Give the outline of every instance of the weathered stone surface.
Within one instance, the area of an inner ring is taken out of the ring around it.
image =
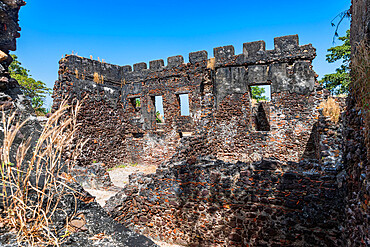
[[[369,209],[370,193],[370,174],[369,170],[370,160],[370,125],[369,98],[364,97],[360,92],[368,92],[369,78],[365,78],[360,81],[357,81],[360,75],[352,73],[351,76],[352,85],[350,85],[350,91],[347,102],[347,110],[343,116],[345,128],[344,133],[344,164],[347,172],[343,176],[343,181],[348,188],[348,192],[346,200],[346,216],[347,246],[370,246],[370,213]],[[369,53],[370,41],[370,1],[364,0],[352,0],[351,13],[351,29],[350,38],[351,46],[352,66],[358,66],[354,62],[356,59],[356,53],[361,43],[367,45],[367,53]],[[359,88],[359,84],[355,85],[353,84],[362,82],[363,88]]]
[[[112,182],[110,178],[109,174],[104,166],[104,164],[100,163],[92,163],[91,165],[82,167],[77,165],[72,168],[69,173],[84,189],[92,189],[97,190],[101,189],[104,190],[108,188],[113,186]]]
[[[9,116],[14,110],[16,113],[16,121],[21,122],[29,119],[25,125],[21,128],[20,132],[16,137],[14,141],[14,146],[11,152],[11,158],[12,162],[15,162],[16,148],[29,137],[32,137],[31,145],[33,145],[39,136],[41,127],[37,120],[34,112],[28,99],[23,94],[20,89],[21,87],[15,79],[10,78],[8,71],[8,67],[13,60],[9,54],[9,50],[16,50],[16,39],[20,36],[19,34],[20,28],[18,24],[18,12],[21,6],[25,5],[25,2],[21,0],[8,0],[6,1],[0,1],[0,82],[0,108]],[[3,132],[0,130],[0,140],[3,141]],[[30,158],[30,151],[26,157]]]
[[[62,235],[66,235],[66,222],[68,218],[71,219],[71,227],[75,228],[76,232],[71,234],[67,237],[63,237],[66,241],[62,246],[128,246],[132,247],[141,246],[157,246],[150,240],[132,231],[113,221],[101,207],[95,202],[93,197],[86,192],[76,183],[69,183],[66,189],[56,185],[56,190],[50,193],[54,196],[63,189],[68,190],[61,199],[58,208],[52,216],[51,224],[44,227],[48,227],[51,231],[55,230],[58,238],[62,239]],[[29,161],[33,146],[40,134],[41,127],[38,122],[29,100],[23,94],[17,81],[9,77],[8,66],[12,62],[9,54],[9,50],[15,50],[16,46],[16,38],[19,38],[18,14],[19,8],[26,3],[21,0],[0,0],[0,51],[2,56],[8,58],[0,60],[0,104],[2,111],[9,115],[14,111],[16,114],[16,120],[21,122],[29,118],[27,123],[21,128],[14,141],[11,151],[11,161],[15,163],[15,156],[17,148],[22,142],[32,137],[30,150],[26,157],[25,161]],[[3,223],[0,224],[0,246],[30,246],[25,243],[17,243],[17,232],[9,231]],[[28,192],[27,195],[28,201],[38,201],[38,194],[31,187],[27,187]],[[116,67],[107,65],[108,80],[121,71],[111,69]],[[101,169],[96,168],[91,170],[101,179]],[[3,198],[0,198],[0,205],[1,211],[7,211],[3,203]],[[36,184],[34,175],[31,171],[31,183]],[[0,140],[2,143],[4,136],[3,131],[0,131]],[[103,233],[107,236],[104,238],[96,238],[96,236]],[[112,93],[109,87],[103,87],[102,90]],[[40,181],[40,188],[42,191],[43,185]],[[105,186],[105,182],[100,180],[101,184]],[[74,71],[77,77],[79,73]],[[44,194],[49,195],[48,190]],[[68,183],[63,180],[62,184]],[[54,208],[51,204],[49,208]],[[52,200],[53,203],[58,200]]]
[[[235,164],[227,163],[207,157],[200,157],[194,161],[171,163],[160,167],[155,174],[148,175],[138,174],[130,176],[130,183],[120,192],[108,201],[105,208],[114,218],[128,227],[150,235],[154,238],[193,246],[264,246],[281,246],[281,244],[293,246],[344,246],[344,241],[341,230],[344,225],[344,188],[336,186],[337,177],[335,173],[318,168],[312,169],[315,164],[310,162],[292,163],[288,164],[275,160],[265,160],[251,164],[239,162]],[[326,125],[321,125],[324,130]]]
[[[297,162],[303,154],[315,123],[319,114],[316,108],[329,94],[315,85],[315,74],[311,67],[311,61],[315,56],[315,50],[311,45],[299,46],[297,36],[289,36],[276,39],[276,50],[265,51],[265,43],[261,41],[244,44],[243,54],[234,55],[234,48],[230,46],[215,48],[216,63],[214,68],[207,68],[207,53],[202,51],[189,54],[189,63],[184,63],[182,56],[169,57],[167,66],[160,60],[150,61],[148,70],[145,63],[135,64],[132,72],[129,66],[120,67],[76,56],[67,56],[60,61],[59,79],[54,86],[54,108],[56,108],[64,95],[68,95],[73,99],[85,99],[81,112],[80,122],[84,127],[80,133],[79,138],[89,138],[88,147],[82,154],[80,158],[81,165],[89,164],[94,160],[112,166],[121,162],[159,163],[169,160],[177,151],[177,158],[182,159],[187,156],[214,155],[221,159],[229,161],[236,160],[249,161],[276,156]],[[250,86],[260,84],[271,84],[272,100],[261,108],[251,105]],[[157,123],[156,116],[155,96],[163,96],[164,123]],[[180,94],[189,94],[189,116],[182,116],[180,110]],[[194,149],[189,154],[186,149],[178,148],[181,142],[189,142]],[[303,126],[294,131],[294,126]],[[136,99],[140,99],[140,104],[136,105]],[[293,134],[285,134],[287,129]],[[103,81],[94,79],[103,77]]]

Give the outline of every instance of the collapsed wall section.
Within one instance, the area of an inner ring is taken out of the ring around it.
[[[320,110],[316,127],[318,151],[316,161],[305,159],[298,163],[272,159],[249,163],[239,162],[232,164],[207,156],[196,157],[187,156],[186,161],[170,162],[159,167],[154,175],[134,174],[130,176],[130,181],[124,189],[108,201],[105,207],[111,216],[128,227],[153,238],[190,246],[346,246],[344,203],[346,173],[342,163],[343,156],[341,139],[343,127],[342,119],[335,123]],[[190,154],[193,147],[207,141],[199,139],[184,147]],[[344,98],[336,98],[336,103],[340,105],[341,111],[345,111]]]
[[[264,41],[244,43],[242,54],[235,55],[233,46],[218,47],[214,49],[214,58],[209,59],[206,51],[189,53],[189,63],[185,63],[182,56],[168,57],[166,67],[163,60],[149,61],[149,69],[146,63],[139,63],[132,66],[117,66],[75,56],[67,56],[60,61],[60,76],[54,88],[54,108],[58,105],[63,96],[68,96],[72,99],[85,99],[80,119],[84,127],[78,138],[89,138],[86,151],[82,155],[81,162],[91,162],[94,157],[108,164],[118,162],[159,163],[169,160],[175,153],[178,160],[193,155],[194,157],[211,154],[224,161],[255,161],[263,157],[273,157],[289,161],[298,161],[303,158],[314,158],[318,147],[314,145],[316,136],[315,127],[318,117],[318,105],[328,94],[315,85],[315,74],[310,63],[316,55],[312,45],[300,46],[296,35],[275,38],[275,50],[266,50]],[[251,89],[252,85],[271,85],[271,101],[254,106],[251,99]],[[181,110],[182,98],[187,96],[189,113],[184,115]],[[197,143],[190,154],[182,143]],[[158,101],[162,102],[164,114],[158,115]],[[308,145],[313,150],[306,150]]]
[[[131,175],[129,185],[115,196],[109,199],[105,207],[111,216],[128,227],[155,239],[190,246],[344,246],[342,235],[343,223],[343,187],[338,187],[336,172],[329,167],[325,167],[321,170],[314,169],[309,163],[302,164],[284,163],[272,160],[266,160],[257,163],[247,164],[240,162],[233,164],[203,157],[196,160],[173,163],[158,169],[155,174],[147,175],[137,174]]]

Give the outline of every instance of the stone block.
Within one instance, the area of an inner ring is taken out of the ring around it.
[[[248,66],[248,84],[252,84],[250,85],[257,84],[265,84],[269,81],[267,81],[268,75],[268,66],[266,65],[250,65],[252,66]]]
[[[158,60],[154,60],[149,62],[149,68],[152,70],[157,70],[162,68],[163,66],[164,68],[164,60],[162,59]]]
[[[258,52],[263,52],[265,51],[265,47],[266,45],[264,41],[254,41],[256,42],[252,42],[244,43],[243,46],[243,54],[247,57],[256,56]]]
[[[132,72],[132,68],[131,65],[125,65],[127,66],[122,66],[121,69],[123,72],[123,73]]]
[[[299,40],[298,35],[288,35],[290,36],[286,36],[278,37],[274,38],[274,42],[275,50],[279,52],[283,52],[292,51],[298,49],[299,45]]]
[[[179,55],[178,56],[174,56],[170,57],[167,58],[167,66],[170,68],[176,67],[184,63],[184,61],[183,56]]]
[[[235,55],[235,50],[233,46],[231,45],[227,46],[226,46],[214,48],[213,53],[214,51],[214,56],[216,59],[217,60],[227,60],[231,58],[231,57]]]
[[[143,62],[141,63],[137,63],[133,65],[134,71],[139,72],[137,71],[141,71],[147,69],[147,64]]]
[[[204,61],[208,59],[208,55],[207,51],[203,50],[204,51],[200,51],[189,53],[189,62],[192,64],[198,63]]]

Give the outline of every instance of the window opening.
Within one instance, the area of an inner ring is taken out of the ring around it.
[[[270,131],[270,105],[271,104],[267,103],[271,101],[271,85],[267,84],[263,85],[258,85],[250,86],[251,99],[253,116],[254,120],[254,126],[256,131]]]
[[[271,86],[269,85],[259,85],[257,86],[251,86],[251,92],[252,102],[257,103],[263,101],[267,101],[267,102],[271,101]]]
[[[159,123],[164,123],[165,121],[164,115],[163,102],[163,97],[161,96],[155,96],[154,102],[155,104],[155,110],[156,122]]]
[[[138,96],[137,98],[131,98],[130,100],[133,107],[136,111],[139,111],[141,108],[141,100]]]
[[[189,94],[179,94],[180,104],[181,117],[182,116],[187,116],[191,115],[189,113],[190,110],[189,109]]]

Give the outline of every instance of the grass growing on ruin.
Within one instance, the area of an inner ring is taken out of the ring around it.
[[[370,47],[366,45],[366,44],[363,40],[356,48],[356,52],[353,57],[351,61],[351,72],[352,82],[350,86],[350,90],[356,99],[359,105],[357,106],[363,109],[363,115],[365,119],[364,124],[365,122],[365,135],[367,147],[370,147],[370,111]],[[370,158],[370,152],[368,152],[368,158]]]
[[[111,168],[108,168],[108,171],[113,171],[111,170],[122,168],[120,169],[126,168],[130,166],[134,167],[138,166],[138,165],[137,161],[136,163],[132,163],[128,164],[130,165],[124,164],[117,165]]]
[[[52,230],[52,218],[57,210],[63,196],[67,194],[71,194],[71,188],[68,187],[62,178],[64,173],[61,173],[67,164],[62,161],[62,155],[71,143],[78,126],[76,122],[78,112],[80,107],[78,102],[74,108],[69,107],[64,101],[58,110],[50,117],[39,138],[32,152],[30,160],[25,160],[28,152],[31,147],[31,138],[21,144],[16,151],[16,156],[14,161],[12,157],[14,141],[25,122],[21,123],[16,121],[16,112],[8,116],[2,111],[2,125],[4,137],[0,153],[1,157],[0,178],[0,188],[1,190],[0,201],[1,208],[0,221],[4,228],[17,235],[17,241],[20,246],[28,245],[33,246],[48,245],[59,246],[61,241],[58,237],[58,233]],[[83,144],[79,143],[74,150],[71,157],[76,157]],[[65,111],[70,111],[71,115],[67,116]]]
[[[207,68],[212,70],[216,69],[215,68],[216,61],[215,58],[210,58],[207,62]]]
[[[323,115],[330,118],[330,120],[334,123],[338,123],[340,115],[340,107],[338,103],[336,102],[334,98],[329,98],[325,101],[321,102],[320,107],[321,108],[323,109]]]
[[[115,169],[124,168],[128,167],[128,165],[122,164],[121,165],[117,165],[113,167],[108,169],[108,171],[111,171]]]

